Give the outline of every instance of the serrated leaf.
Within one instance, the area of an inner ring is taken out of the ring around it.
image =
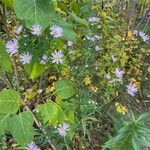
[[[22,20],[25,20],[26,24],[26,25],[29,29],[32,25],[36,25],[37,24],[41,26],[43,30],[47,27],[49,26],[51,17],[52,17],[53,12],[53,8],[51,0],[13,0],[15,13],[16,13],[17,17]]]
[[[48,103],[41,104],[36,107],[36,110],[38,110],[38,112],[42,118],[43,122],[46,123],[48,122],[49,123],[53,125],[57,125],[56,124],[64,121],[65,119],[65,115],[63,111],[62,112],[62,108],[61,110],[56,103],[52,102],[46,102]]]
[[[23,112],[13,116],[11,120],[11,126],[10,130],[13,137],[17,142],[18,144],[22,145],[26,145],[30,143],[32,142],[30,141],[33,141],[34,132],[33,129],[33,125],[34,121],[33,116],[30,112],[25,112],[27,111]]]
[[[19,93],[16,91],[12,89],[6,90],[5,89],[1,91],[0,94],[0,113],[5,114],[13,114],[17,112],[19,108],[20,104],[21,105]]]
[[[71,97],[76,94],[76,88],[74,82],[70,80],[59,80],[61,81],[56,81],[54,85],[55,87],[57,96],[62,99],[67,99]]]
[[[7,54],[4,42],[1,40],[0,41],[0,70],[11,72],[12,71],[12,67],[11,60],[8,54]]]

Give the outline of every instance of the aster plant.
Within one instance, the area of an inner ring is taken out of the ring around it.
[[[75,150],[83,149],[138,150],[150,147],[149,134],[149,114],[144,112],[149,112],[148,89],[144,87],[148,82],[149,65],[147,51],[149,44],[149,31],[147,31],[147,23],[144,22],[145,26],[143,28],[143,20],[140,15],[139,10],[146,7],[141,5],[140,0],[134,1],[132,7],[130,1],[94,1],[89,0],[79,1],[68,1],[46,0],[41,1],[35,0],[14,0],[12,1],[2,1],[3,4],[0,8],[0,33],[1,37],[0,44],[0,139],[0,149],[5,149],[54,150],[60,149]],[[148,7],[147,1],[144,1]],[[10,11],[7,7],[12,8]]]

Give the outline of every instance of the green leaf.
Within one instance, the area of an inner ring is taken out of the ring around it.
[[[132,142],[133,150],[140,150],[139,144],[136,137],[134,136],[132,136],[132,140],[131,138]]]
[[[67,40],[74,41],[76,41],[76,37],[77,37],[76,33],[73,31],[73,27],[72,24],[68,23],[64,20],[60,17],[62,16],[55,15],[53,19],[53,23],[51,23],[51,27],[53,25],[57,25],[61,27],[63,30],[63,38]]]
[[[5,90],[5,89],[1,91],[0,94],[0,113],[5,114],[13,114],[17,112],[21,103],[20,101],[20,97],[18,92],[14,90],[11,89],[7,90]]]
[[[70,15],[71,19],[80,24],[81,25],[88,27],[88,24],[86,20],[84,19],[79,18],[76,14],[71,13]]]
[[[150,139],[149,141],[145,139],[141,140],[139,140],[140,144],[146,147],[150,147]]]
[[[24,112],[20,113],[18,115],[14,115],[11,120],[11,125],[10,130],[13,137],[17,142],[18,144],[22,145],[26,145],[30,143],[31,143],[31,142],[33,139],[34,133],[33,129],[33,125],[34,121],[33,116],[30,112]]]
[[[142,121],[143,121],[149,117],[150,117],[150,113],[144,113],[144,114],[137,118],[136,122],[138,123]]]
[[[0,114],[0,135],[4,135],[8,130],[9,132],[9,120],[11,119],[9,115],[4,115]]]
[[[57,96],[62,99],[67,99],[71,97],[76,94],[76,90],[74,82],[70,80],[59,80],[61,81],[56,81],[54,85],[55,87]]]
[[[0,2],[4,3],[6,6],[12,9],[13,8],[13,4],[12,0],[0,0]]]
[[[52,17],[53,9],[51,0],[13,0],[14,4],[14,9],[16,14],[19,19],[24,20],[25,20],[26,24],[26,26],[29,28],[33,25],[39,24],[38,25],[42,26],[42,29],[45,30],[45,28],[49,26],[51,17]]]
[[[47,122],[53,125],[55,125],[60,122],[63,122],[65,119],[65,115],[61,108],[55,103],[53,102],[49,102],[47,103],[41,104],[36,107],[37,112],[39,113],[42,118],[42,119],[44,123],[48,123]]]
[[[5,44],[1,39],[0,41],[0,70],[11,72],[12,71],[12,67],[11,60],[9,56],[6,51]]]
[[[32,63],[34,64],[30,64],[25,66],[25,70],[26,70],[28,75],[29,75],[31,79],[34,79],[41,75],[45,72],[46,68],[47,67],[43,65],[38,63]]]

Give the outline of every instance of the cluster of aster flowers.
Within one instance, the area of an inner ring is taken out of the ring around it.
[[[40,59],[40,64],[45,64],[51,59],[52,59],[52,62],[58,64],[63,62],[63,58],[64,56],[61,50],[56,50],[51,54],[51,58],[48,58],[46,55],[42,55],[44,56]],[[9,40],[6,44],[6,49],[7,53],[11,56],[17,53],[18,53],[19,45],[18,40],[16,39],[11,39],[13,40]],[[63,30],[60,26],[54,25],[50,28],[51,32],[50,30],[50,35],[54,38],[58,38],[63,36]],[[30,51],[25,51],[27,52],[24,52],[19,56],[20,60],[22,63],[23,64],[30,64],[30,63],[32,59],[32,55],[28,52]],[[42,27],[39,25],[33,25],[31,29],[31,34],[32,34],[36,36],[40,36],[42,33]],[[20,26],[16,28],[15,32],[19,35],[23,28],[23,26]],[[73,42],[72,41],[68,41],[67,45],[70,46],[72,46]]]

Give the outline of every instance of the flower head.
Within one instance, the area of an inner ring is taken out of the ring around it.
[[[20,26],[16,28],[15,32],[18,36],[22,31],[23,27],[21,24]]]
[[[29,64],[32,59],[32,55],[30,55],[28,51],[23,53],[20,55],[20,60],[22,63],[23,64]]]
[[[128,111],[126,106],[119,104],[121,103],[116,102],[115,104],[116,110],[117,112],[123,114],[124,116],[127,111]]]
[[[12,55],[18,52],[19,46],[18,41],[15,39],[13,39],[9,41],[6,43],[6,49],[8,50],[6,50],[8,54]]]
[[[117,67],[117,69],[116,67],[114,72],[116,76],[119,80],[122,80],[122,78],[125,73],[124,71],[120,70],[121,69]]]
[[[100,49],[100,47],[96,45],[95,48],[96,51],[99,51]]]
[[[149,40],[150,38],[149,36],[144,33],[145,32],[140,31],[139,34],[139,35],[143,40],[145,42]]]
[[[28,150],[39,150],[37,145],[36,144],[32,142],[33,143],[28,144]]]
[[[61,50],[57,51],[56,50],[50,55],[52,55],[52,59],[53,61],[52,62],[57,64],[62,63],[64,55],[63,54]]]
[[[133,96],[137,93],[138,89],[136,84],[131,81],[127,86],[126,84],[127,89],[126,90],[129,95]]]
[[[94,35],[95,40],[100,40],[102,37],[98,35]]]
[[[96,22],[100,20],[100,18],[96,17],[89,17],[88,20],[90,22]]]
[[[50,35],[54,37],[55,38],[62,37],[63,35],[63,30],[60,26],[54,25],[49,29],[51,30]]]
[[[47,55],[43,55],[41,59],[40,60],[40,64],[44,64],[43,65],[47,63],[49,60],[48,56]]]
[[[33,25],[31,29],[31,33],[34,35],[38,35],[37,36],[41,35],[42,31],[42,27],[39,25]]]
[[[133,35],[137,36],[138,34],[138,30],[134,29],[136,30],[133,30]]]
[[[65,137],[67,134],[68,129],[69,131],[69,125],[65,123],[58,125],[57,130],[57,132],[60,136]]]
[[[117,59],[114,54],[113,56],[112,54],[111,58],[114,63],[115,61],[116,63]]]
[[[73,42],[72,41],[68,41],[67,44],[68,46],[72,46],[73,44]]]

